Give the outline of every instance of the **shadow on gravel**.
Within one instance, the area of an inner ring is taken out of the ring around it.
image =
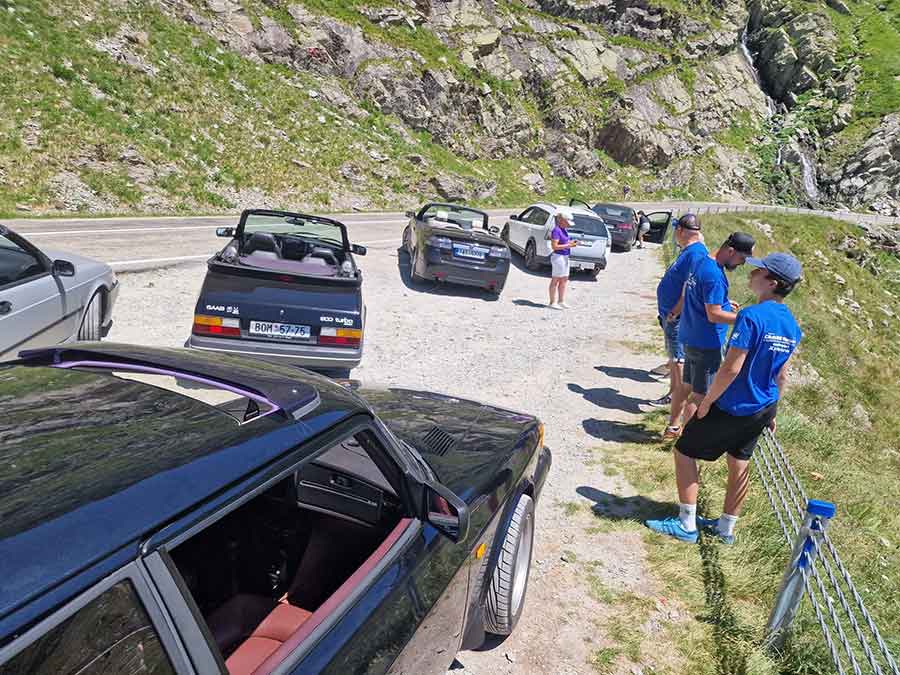
[[[602,387],[587,389],[575,383],[569,383],[567,386],[570,391],[580,395],[588,401],[602,408],[609,409],[613,409],[636,414],[640,414],[644,412],[640,407],[641,404],[647,404],[645,399],[632,397],[621,394],[618,390],[607,387]]]
[[[639,495],[628,497],[622,497],[588,486],[580,486],[575,490],[579,495],[593,502],[592,510],[595,516],[608,520],[619,521],[632,521],[642,523],[646,520],[671,515],[676,506],[671,503],[658,502],[652,499]]]
[[[538,270],[530,270],[525,266],[523,258],[514,252],[511,252],[511,263],[515,268],[524,273],[532,276],[543,277],[549,279],[551,278],[550,267],[542,267]],[[598,280],[588,274],[588,272],[576,271],[572,271],[569,278],[570,282],[584,282],[597,283]]]
[[[656,444],[661,442],[659,435],[648,430],[640,423],[628,423],[612,420],[585,419],[582,423],[585,432],[596,439],[612,442],[647,444]]]
[[[646,383],[656,383],[660,381],[653,377],[645,370],[626,367],[601,365],[594,368],[610,377],[620,379],[629,379],[637,382]]]
[[[515,305],[534,308],[547,309],[548,305],[545,303],[540,303],[525,299],[516,299],[511,302]]]
[[[416,292],[437,295],[463,297],[491,302],[496,302],[500,296],[479,288],[461,285],[447,284],[431,281],[424,281],[414,282],[410,275],[410,260],[409,255],[403,248],[398,248],[398,271],[404,286],[408,289]]]

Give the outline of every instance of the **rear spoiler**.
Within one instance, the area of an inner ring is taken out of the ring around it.
[[[165,371],[174,375],[181,374],[211,381],[214,385],[255,395],[266,400],[286,416],[300,419],[318,406],[320,402],[319,390],[309,384],[293,381],[275,366],[253,359],[248,359],[227,354],[201,352],[184,349],[148,347],[104,342],[100,343],[78,343],[33,350],[25,350],[19,354],[19,364],[31,366],[61,366],[79,363],[101,365],[107,367],[118,365]]]

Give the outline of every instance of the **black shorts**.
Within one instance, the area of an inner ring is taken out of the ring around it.
[[[753,414],[746,416],[737,416],[727,413],[714,404],[704,418],[700,419],[694,416],[685,427],[675,446],[680,453],[692,458],[713,462],[726,452],[739,460],[749,460],[763,431],[776,418],[777,402]]]
[[[683,370],[683,382],[690,385],[694,394],[706,394],[721,364],[721,349],[702,349],[685,345],[684,350],[685,356]]]

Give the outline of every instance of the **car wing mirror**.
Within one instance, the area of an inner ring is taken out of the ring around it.
[[[500,228],[496,226],[492,225],[493,226],[488,226],[487,230],[492,234],[496,235],[500,233]]]
[[[367,248],[361,245],[353,244],[351,247],[351,252],[357,255],[365,256],[367,252]]]
[[[235,233],[234,228],[230,227],[220,227],[216,229],[216,236],[221,237],[233,238]]]
[[[75,267],[72,262],[60,259],[52,261],[52,275],[59,277],[73,277],[75,274]]]
[[[415,212],[410,210],[405,212],[405,216],[409,218],[415,218]]]
[[[469,510],[465,502],[444,486],[438,483],[430,483],[425,485],[425,520],[454,542],[459,542],[465,539],[468,533],[469,523]]]
[[[518,220],[519,218],[519,214],[512,214],[508,217],[512,220]]]

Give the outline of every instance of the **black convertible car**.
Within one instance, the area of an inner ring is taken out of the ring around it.
[[[529,415],[423,391],[361,388],[298,369],[288,376],[275,364],[223,354],[99,343],[75,343],[27,353],[0,371],[0,675],[132,673],[168,674],[444,674],[458,650],[480,646],[488,633],[508,635],[522,613],[530,568],[535,507],[551,463],[540,422]]]
[[[489,226],[488,213],[460,205],[445,203],[428,203],[417,212],[410,211],[405,214],[411,219],[402,234],[402,248],[410,255],[410,276],[413,281],[425,279],[480,287],[498,295],[502,292],[509,271],[510,253],[508,246],[499,236],[499,228]]]
[[[365,312],[361,289],[363,276],[353,256],[367,253],[364,247],[350,244],[344,224],[324,217],[280,211],[248,210],[243,212],[237,227],[217,228],[217,235],[230,239],[229,243],[209,260],[207,273],[196,307],[192,330],[185,346],[196,349],[247,354],[270,360],[326,370],[345,370],[357,366],[362,359]]]

